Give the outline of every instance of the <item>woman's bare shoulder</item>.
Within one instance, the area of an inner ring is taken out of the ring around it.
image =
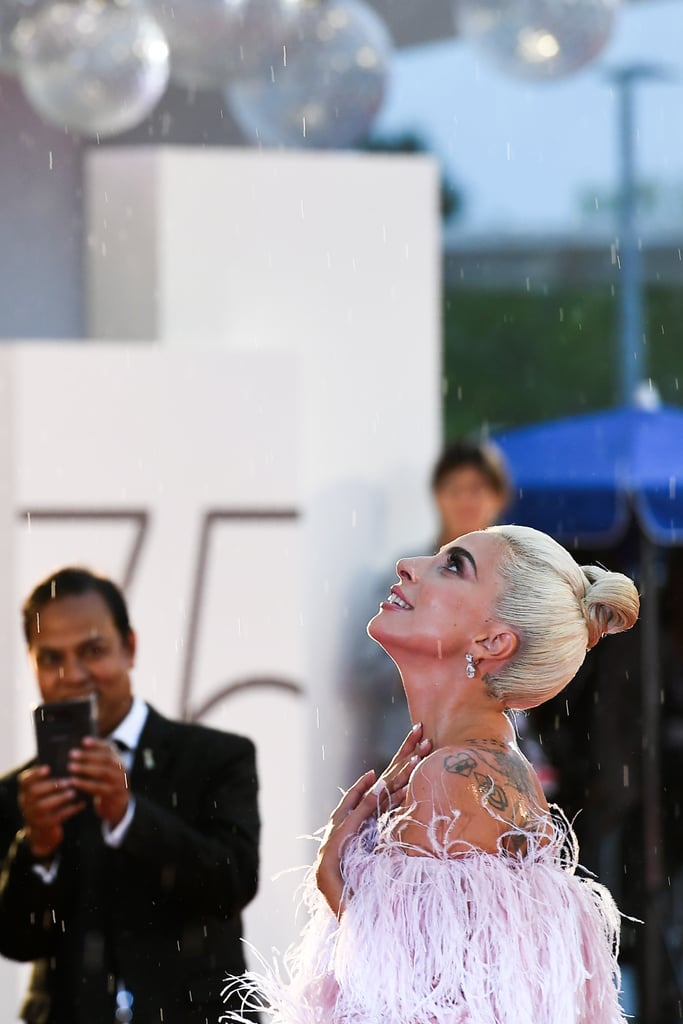
[[[515,745],[495,739],[470,738],[456,748],[447,748],[443,751],[444,770],[449,775],[463,778],[474,779],[481,791],[489,792],[488,803],[493,810],[503,813],[527,805],[538,810],[548,810],[542,789],[533,768]]]
[[[509,828],[528,829],[539,815],[548,811],[540,786],[531,767],[518,751],[499,741],[471,739],[462,744],[437,749],[418,765],[411,776],[400,831],[401,840],[423,849],[444,845],[498,852],[500,836]]]
[[[500,829],[496,821],[486,810],[482,803],[482,782],[474,772],[453,772],[454,764],[464,764],[467,748],[448,747],[437,749],[420,763],[411,774],[405,804],[396,835],[414,853],[425,852],[430,853],[450,851],[460,855],[473,847],[495,852]],[[491,780],[486,780],[487,790]]]

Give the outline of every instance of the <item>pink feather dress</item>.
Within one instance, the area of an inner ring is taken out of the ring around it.
[[[433,855],[406,849],[397,837],[392,814],[366,826],[347,843],[342,862],[347,895],[344,914],[338,921],[317,889],[312,869],[303,884],[308,919],[299,940],[278,964],[261,963],[262,970],[232,981],[227,988],[241,988],[247,1006],[260,1008],[273,1024],[622,1024],[625,1020],[618,1002],[619,971],[617,962],[620,916],[609,892],[594,880],[579,873],[575,838],[566,822],[554,820],[553,839],[540,841],[524,832],[524,853],[509,854],[501,840],[499,855],[459,846],[457,850],[433,839]],[[235,1014],[223,1020],[240,1021]]]

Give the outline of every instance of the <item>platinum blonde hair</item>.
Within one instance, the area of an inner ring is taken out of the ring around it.
[[[491,692],[511,708],[530,708],[550,699],[568,684],[583,663],[586,653],[605,635],[629,629],[638,618],[639,596],[633,581],[623,574],[606,570],[598,566],[580,566],[563,547],[546,534],[528,527],[504,525],[489,528],[486,532],[498,535],[504,543],[498,571],[503,580],[503,586],[495,611],[496,616],[514,629],[519,641],[516,653],[489,682]]]

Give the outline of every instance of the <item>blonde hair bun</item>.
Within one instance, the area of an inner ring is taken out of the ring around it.
[[[639,606],[639,598],[637,590],[632,580],[624,574],[607,570],[599,566],[593,565],[581,567],[587,582],[586,590],[581,603],[588,632],[587,649],[592,649],[603,636],[621,632],[632,627],[638,618]]]
[[[503,582],[496,601],[495,614],[501,622],[509,624],[517,635],[519,643],[516,654],[489,676],[490,692],[512,708],[530,708],[554,697],[575,675],[586,656],[586,651],[595,645],[603,634],[619,632],[633,626],[638,616],[639,598],[635,585],[627,576],[595,566],[581,567],[567,550],[546,534],[532,528],[515,525],[500,525],[485,532],[499,536],[504,543],[498,562],[498,572]]]

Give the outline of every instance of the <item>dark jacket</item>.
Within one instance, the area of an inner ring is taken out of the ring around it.
[[[220,993],[225,975],[243,972],[240,911],[254,896],[257,886],[259,821],[254,746],[245,738],[196,725],[169,721],[150,708],[133,764],[130,783],[136,802],[135,814],[120,848],[112,849],[103,842],[100,820],[88,809],[66,824],[56,880],[48,886],[36,874],[22,832],[17,800],[17,770],[0,781],[0,953],[13,959],[36,962],[22,1013],[28,1024],[114,1024],[117,980],[123,980],[134,998],[133,1023],[143,1024],[214,1024],[225,1009]]]

